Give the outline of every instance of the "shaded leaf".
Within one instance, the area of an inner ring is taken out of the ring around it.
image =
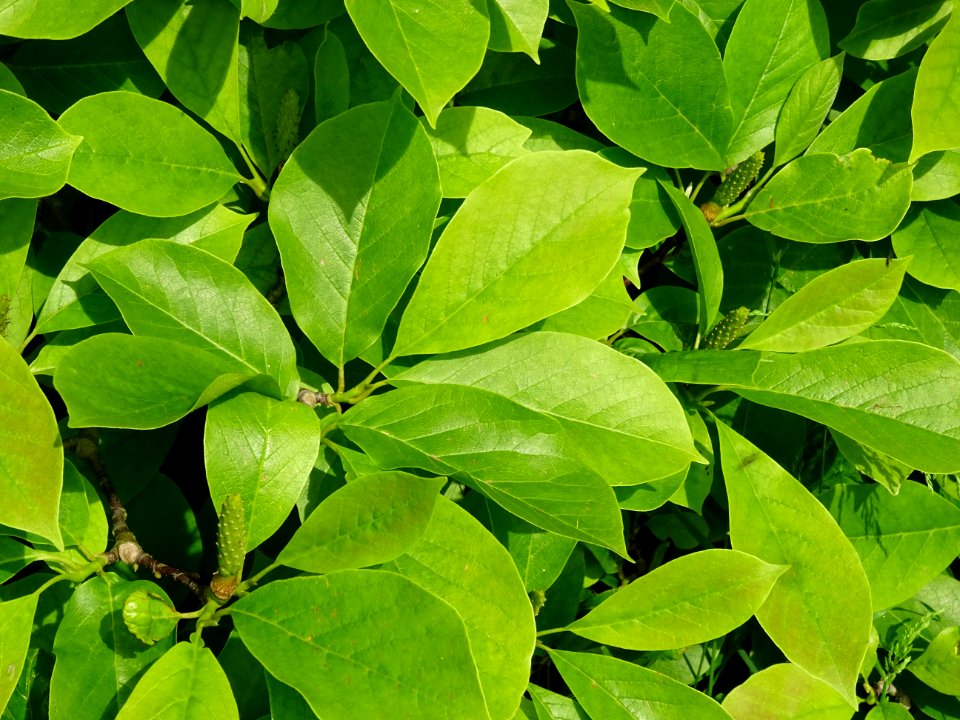
[[[899,257],[914,256],[908,268],[909,274],[925,284],[940,288],[960,290],[960,248],[955,241],[960,228],[960,206],[949,199],[913,207],[892,237],[894,250]]]
[[[948,0],[916,0],[908,4],[901,3],[896,0],[870,0],[860,6],[853,30],[838,44],[852,55],[869,60],[885,60],[901,56],[920,46],[942,28],[952,9],[952,3]]]

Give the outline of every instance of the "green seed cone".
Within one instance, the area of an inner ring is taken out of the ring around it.
[[[749,309],[745,307],[739,307],[727,313],[706,337],[703,344],[704,349],[724,349],[734,341],[745,324],[749,316]]]
[[[166,601],[158,595],[139,590],[130,593],[124,602],[122,612],[124,622],[130,632],[147,645],[151,645],[164,638],[174,630],[180,618],[176,610],[168,605]]]
[[[225,498],[219,518],[218,545],[218,569],[217,574],[224,577],[237,577],[242,571],[245,555],[246,536],[242,500],[240,494],[231,494]]]
[[[756,178],[763,164],[765,157],[763,151],[758,151],[751,156],[737,165],[724,179],[714,195],[712,202],[720,206],[727,206],[734,202]]]

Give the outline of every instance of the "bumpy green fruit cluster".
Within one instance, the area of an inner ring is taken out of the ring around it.
[[[122,615],[128,630],[145,644],[152,645],[169,635],[175,628],[180,618],[179,613],[158,595],[137,589],[127,596],[122,609]]]
[[[242,499],[239,494],[232,494],[225,497],[219,518],[218,537],[218,569],[210,584],[210,590],[218,600],[225,601],[233,595],[242,572],[246,549],[246,535]]]
[[[723,180],[711,201],[721,207],[729,205],[736,200],[757,177],[765,159],[763,151],[758,151],[737,165]]]
[[[736,338],[749,317],[749,309],[745,307],[739,307],[727,313],[706,337],[703,345],[705,349],[723,349],[730,345]]]

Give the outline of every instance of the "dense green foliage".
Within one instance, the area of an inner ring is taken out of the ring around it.
[[[943,0],[0,0],[0,719],[624,720],[960,720],[960,68],[960,16]]]

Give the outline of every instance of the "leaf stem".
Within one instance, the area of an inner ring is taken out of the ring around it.
[[[266,202],[270,199],[270,190],[265,180],[256,167],[249,155],[246,148],[242,143],[238,143],[237,145],[246,164],[252,176],[251,178],[241,177],[241,181],[250,187],[260,200]]]
[[[38,336],[35,328],[28,335],[22,343],[19,348],[19,354],[23,355],[22,354],[33,340]]]
[[[537,632],[536,635],[538,638],[542,636],[559,633],[561,632],[565,632],[567,628],[565,626],[560,628],[556,628],[544,630]]]
[[[266,575],[282,566],[276,563],[272,563],[259,572],[240,583],[237,587],[235,593],[237,596],[241,596],[251,591]]]
[[[717,227],[724,225],[735,220],[743,219],[746,215],[740,214],[747,207],[756,195],[764,186],[773,175],[775,168],[771,167],[744,195],[740,200],[729,206],[722,208],[714,220],[710,225]]]
[[[707,180],[714,174],[712,171],[709,171],[704,174],[700,180],[694,188],[690,196],[691,201],[695,202],[697,197],[702,189]]]

